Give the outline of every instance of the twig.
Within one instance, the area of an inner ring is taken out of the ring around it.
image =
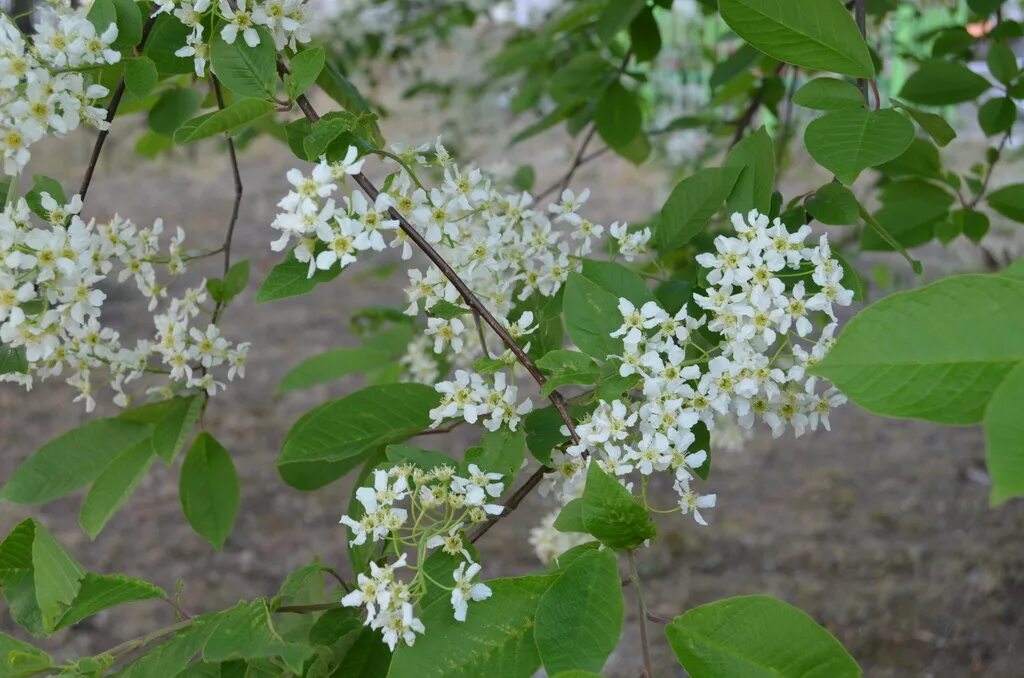
[[[456,428],[466,423],[465,420],[457,420],[449,425],[441,427],[426,429],[416,434],[417,436],[446,434],[452,431]]]
[[[647,627],[647,613],[633,550],[628,550],[627,555],[630,570],[630,574],[636,593],[638,612],[638,620],[640,631],[644,669],[643,675],[647,678],[652,678],[653,675]]]
[[[349,586],[344,580],[337,572],[334,568],[330,567],[324,567],[323,571],[327,573],[336,580],[341,587],[346,593],[352,592]]]
[[[109,128],[100,131],[93,146],[89,162],[78,193],[82,200],[85,199],[103,147],[109,133]],[[108,105],[105,119],[108,125],[112,123],[126,88],[126,82],[123,74],[116,87]],[[140,41],[135,49],[136,54],[144,47],[158,15],[154,14],[147,21],[143,27]]]
[[[480,315],[474,311],[473,315],[479,338],[484,355],[488,359],[492,358],[487,346],[486,339]]]
[[[522,501],[540,482],[546,474],[552,470],[550,467],[542,466],[529,477],[509,498],[504,504],[504,511],[500,514],[492,517],[478,527],[470,537],[470,542],[475,543],[485,534],[501,519],[505,517],[515,510]]]
[[[728,148],[730,150],[740,142],[745,134],[747,129],[751,124],[764,99],[764,85],[762,81],[762,84],[752,98],[749,105],[736,121],[736,130]],[[774,70],[774,75],[779,75],[785,68],[786,64],[781,64]]]
[[[223,271],[226,276],[231,264],[231,248],[243,193],[243,189],[235,145],[231,136],[227,135],[227,143],[234,184],[234,198],[230,220],[222,248],[224,256]],[[211,74],[210,78],[219,110],[223,110],[225,106],[222,92],[217,77]]]
[[[866,0],[854,0],[853,7],[855,21],[862,36],[866,41]],[[857,82],[858,87],[862,93],[868,106],[870,107],[870,101],[868,93],[868,79],[860,78]]]

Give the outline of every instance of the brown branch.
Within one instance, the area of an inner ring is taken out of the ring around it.
[[[736,121],[736,130],[728,148],[730,150],[734,147],[741,141],[763,102],[765,89],[763,81],[748,106]],[[785,68],[787,64],[779,64],[775,70],[773,75],[780,75]]]
[[[109,128],[105,130],[101,130],[94,144],[88,165],[79,190],[78,195],[84,200],[89,189],[102,149],[109,134]],[[108,105],[105,119],[108,124],[112,124],[126,87],[126,82],[123,74],[116,87]],[[143,27],[140,41],[135,49],[136,53],[140,52],[145,45],[158,15],[154,14],[147,21]]]
[[[504,511],[500,514],[492,517],[478,527],[470,537],[470,542],[475,543],[495,525],[498,521],[507,516],[515,510],[522,501],[540,482],[546,474],[552,470],[550,467],[542,466],[529,477],[509,498],[504,505]]]
[[[223,254],[223,272],[226,276],[231,264],[231,250],[235,228],[238,218],[240,206],[243,194],[243,185],[241,180],[235,145],[231,136],[227,135],[227,143],[234,184],[234,198],[230,220],[224,242],[222,246]],[[225,104],[219,82],[215,76],[211,74],[211,81],[219,111],[225,109]]]

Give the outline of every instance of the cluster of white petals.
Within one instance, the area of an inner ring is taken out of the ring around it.
[[[288,48],[295,51],[300,43],[308,43],[311,39],[309,27],[310,21],[307,15],[308,0],[238,0],[231,2],[223,0],[158,0],[157,14],[165,13],[175,18],[187,28],[186,41],[174,54],[179,57],[193,59],[196,77],[204,77],[210,53],[210,43],[214,38],[208,30],[215,24],[219,26],[219,34],[225,43],[234,44],[236,40],[242,40],[249,48],[256,48],[261,42],[261,30],[269,33],[277,50]]]
[[[707,460],[708,451],[697,444],[697,434],[713,430],[723,417],[749,429],[758,421],[767,424],[776,438],[790,427],[797,436],[821,426],[828,429],[830,411],[846,399],[834,388],[806,372],[808,367],[823,357],[831,345],[836,327],[835,307],[851,304],[853,293],[842,286],[843,268],[831,254],[825,235],[814,245],[805,243],[812,230],[806,225],[791,233],[783,223],[755,212],[731,216],[737,237],[717,236],[714,252],[698,255],[697,260],[707,271],[708,289],[692,298],[702,314],[694,316],[686,304],[673,316],[652,300],[638,307],[625,298],[618,302],[624,324],[611,335],[623,340],[623,353],[620,357],[620,376],[638,375],[643,397],[600,402],[592,414],[576,428],[582,442],[552,456],[568,493],[581,482],[587,463],[595,460],[607,474],[626,480],[638,472],[644,487],[652,473],[670,473],[678,496],[679,509],[703,525],[707,523],[700,510],[715,506],[716,494],[700,494],[693,486],[697,471]],[[828,322],[816,332],[815,313]]]
[[[505,490],[501,474],[485,471],[470,462],[462,475],[451,465],[439,465],[427,470],[410,464],[374,469],[372,486],[359,487],[354,494],[362,511],[356,515],[343,515],[340,522],[350,528],[352,546],[381,542],[394,547],[397,552],[410,547],[418,552],[417,562],[409,564],[405,553],[387,566],[370,562],[370,574],[358,574],[357,588],[342,599],[343,606],[365,608],[365,624],[382,633],[383,639],[393,651],[400,640],[412,646],[417,633],[424,633],[423,623],[415,616],[416,607],[429,585],[448,588],[455,620],[465,621],[469,602],[487,599],[492,592],[486,585],[475,581],[481,566],[473,561],[463,535],[464,528],[502,513],[503,507],[492,502]],[[429,580],[423,569],[425,559],[436,549],[460,561],[452,574],[452,586]],[[411,582],[404,582],[395,574],[402,569],[415,570]]]
[[[8,370],[0,380],[18,383],[30,389],[34,380],[62,376],[76,389],[89,412],[95,407],[95,391],[104,384],[114,391],[113,403],[126,408],[146,386],[151,394],[168,395],[193,389],[212,395],[224,387],[223,378],[243,377],[249,344],[230,345],[213,322],[199,322],[207,297],[205,283],[169,300],[162,312],[154,314],[155,335],[126,345],[116,330],[101,323],[102,307],[111,284],[132,284],[147,299],[150,312],[157,310],[171,282],[185,271],[189,258],[183,248],[184,233],[180,227],[170,239],[165,255],[160,245],[164,225],[160,219],[147,229],[116,216],[107,223],[84,222],[78,214],[83,202],[77,195],[66,205],[44,192],[39,203],[47,215],[46,225],[34,225],[28,204],[23,198],[6,206],[0,216],[0,342]],[[160,280],[156,268],[165,268],[169,278]]]
[[[0,16],[0,147],[3,153],[5,175],[17,175],[30,160],[30,147],[46,137],[66,135],[85,123],[101,129],[107,129],[106,110],[93,104],[108,94],[107,87],[92,83],[81,69],[117,63],[122,55],[111,47],[119,32],[115,23],[99,28],[86,19],[86,9],[72,7],[67,1],[41,5],[36,11],[35,36],[25,37],[7,15]]]

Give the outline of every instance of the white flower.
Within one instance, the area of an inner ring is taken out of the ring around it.
[[[462,562],[452,574],[455,581],[455,586],[451,594],[451,601],[454,611],[454,618],[460,622],[466,620],[469,601],[479,602],[488,598],[492,595],[491,589],[485,584],[481,582],[474,583],[472,579],[477,575],[481,568],[480,564],[472,563]]]

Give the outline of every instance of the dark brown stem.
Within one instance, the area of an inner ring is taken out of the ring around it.
[[[736,121],[736,129],[729,146],[729,150],[736,146],[742,139],[746,133],[747,129],[752,123],[757,112],[763,103],[764,93],[764,83],[753,96],[748,106]],[[780,64],[773,73],[778,76],[785,68],[785,64]]]
[[[540,483],[544,476],[553,469],[543,466],[529,477],[509,498],[504,504],[504,511],[500,514],[492,517],[478,527],[470,537],[470,542],[475,543],[485,534],[501,519],[507,516],[514,511],[526,496]]]
[[[238,218],[240,206],[243,194],[243,188],[235,146],[232,138],[229,134],[226,139],[234,184],[234,198],[230,220],[224,242],[222,246],[223,254],[223,272],[226,276],[231,264],[231,250],[235,228]],[[225,106],[222,92],[217,78],[211,74],[211,81],[219,110],[223,110]]]
[[[109,127],[99,132],[93,147],[88,165],[79,190],[78,195],[84,200],[89,189],[102,149],[109,134]],[[123,74],[112,95],[107,108],[105,120],[108,124],[112,123],[124,93],[126,84]],[[154,15],[149,17],[143,28],[140,40],[135,50],[137,54],[145,45],[158,15]]]
[[[343,590],[347,593],[351,592],[349,585],[344,580],[337,572],[334,568],[330,567],[324,567],[323,571],[330,575],[330,576],[336,580]]]
[[[862,36],[866,40],[866,0],[854,0],[853,7],[855,21]],[[868,80],[862,78],[857,80],[857,85],[870,107],[870,102],[868,92]]]

